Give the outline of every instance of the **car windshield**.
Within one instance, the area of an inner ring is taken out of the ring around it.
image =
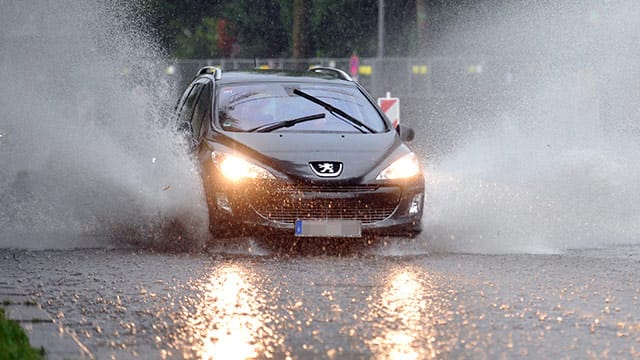
[[[282,127],[276,126],[274,131],[291,132],[344,132],[363,133],[361,129],[351,121],[345,118],[339,114],[295,93],[296,89],[301,91],[325,102],[363,123],[374,132],[384,132],[387,128],[383,119],[368,99],[357,88],[337,85],[293,83],[262,83],[260,84],[232,84],[219,87],[217,97],[217,120],[220,127],[226,131],[245,132],[286,121],[309,118],[309,121],[294,122]]]

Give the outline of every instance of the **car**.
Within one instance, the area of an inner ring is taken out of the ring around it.
[[[318,67],[305,71],[256,70],[223,72],[220,68],[208,66],[202,68],[184,91],[176,106],[177,127],[186,137],[199,166],[209,213],[210,229],[215,238],[233,237],[245,234],[278,234],[286,237],[337,238],[356,238],[385,235],[412,236],[420,232],[425,192],[425,182],[421,162],[406,144],[414,138],[415,133],[411,128],[401,125],[394,127],[364,88],[343,71],[335,68]]]

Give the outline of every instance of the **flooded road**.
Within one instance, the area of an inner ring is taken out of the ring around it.
[[[31,294],[57,321],[74,333],[99,358],[295,358],[387,358],[394,359],[531,357],[536,358],[640,358],[640,281],[640,248],[636,246],[574,251],[550,255],[492,255],[416,252],[411,244],[333,252],[301,250],[295,253],[264,250],[249,241],[238,249],[213,249],[197,254],[169,254],[131,248],[56,250],[0,250],[0,278]]]
[[[515,1],[478,2],[481,12],[462,6],[442,26],[443,37],[422,57],[388,59],[400,70],[403,59],[423,70],[394,78],[394,88],[419,89],[402,96],[402,123],[414,127],[416,138],[411,145],[424,162],[428,193],[423,222],[427,234],[415,240],[374,247],[343,247],[337,251],[310,244],[295,252],[264,248],[245,238],[238,245],[188,253],[160,251],[157,243],[175,222],[198,242],[208,235],[208,219],[200,173],[182,134],[175,134],[173,107],[180,93],[178,77],[195,73],[190,60],[183,62],[183,75],[166,73],[177,59],[156,41],[160,34],[141,13],[142,4],[162,1],[0,1],[0,84],[4,84],[0,109],[0,281],[28,293],[60,324],[76,335],[99,359],[156,358],[276,359],[343,358],[424,359],[435,358],[640,358],[640,162],[640,106],[638,54],[639,1],[540,1],[524,6]],[[100,237],[130,240],[141,246],[106,244]],[[362,76],[363,83],[385,78]]]

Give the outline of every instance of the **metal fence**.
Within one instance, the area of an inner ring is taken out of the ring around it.
[[[357,79],[374,96],[383,96],[389,91],[395,96],[406,98],[441,98],[486,96],[507,91],[511,84],[519,78],[531,75],[536,70],[527,65],[511,66],[500,65],[498,61],[477,60],[477,61],[459,58],[360,58]],[[246,70],[258,67],[273,69],[303,69],[312,66],[327,66],[336,67],[349,72],[349,58],[322,58],[300,59],[278,58],[274,59],[217,59],[179,60],[175,66],[182,79],[186,81],[190,80],[202,66],[212,65],[220,67],[224,70]]]

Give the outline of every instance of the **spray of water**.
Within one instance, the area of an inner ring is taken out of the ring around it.
[[[499,58],[492,71],[502,73],[504,81],[509,81],[508,93],[493,104],[496,110],[491,118],[472,119],[484,125],[456,141],[456,148],[429,165],[429,199],[424,221],[433,248],[448,251],[493,253],[512,252],[547,253],[566,249],[640,243],[640,173],[638,131],[640,127],[640,74],[638,70],[640,2],[622,1],[571,2],[567,1],[510,2],[485,1],[464,15],[438,43],[441,50],[454,44],[459,51],[484,55],[489,59]]]
[[[193,162],[184,152],[184,143],[170,130],[171,107],[175,102],[174,84],[164,71],[165,56],[145,29],[142,8],[135,2],[122,1],[108,2],[97,1],[47,0],[22,1],[2,0],[0,4],[0,109],[0,240],[0,245],[41,248],[109,245],[115,239],[148,245],[172,243],[175,248],[192,248],[206,240],[206,207],[203,203],[201,186]]]
[[[459,21],[448,21],[444,37],[431,41],[437,53],[482,56],[501,59],[485,69],[504,73],[508,95],[492,100],[496,116],[470,119],[482,125],[454,141],[456,148],[429,162],[428,200],[424,223],[433,248],[448,251],[479,252],[555,252],[566,248],[640,242],[639,142],[640,82],[638,24],[640,3],[633,0],[576,2],[570,1],[503,2],[487,0],[457,11]],[[199,240],[206,239],[206,208],[192,160],[184,154],[182,142],[166,126],[176,89],[163,72],[164,55],[146,31],[139,3],[126,1],[0,0],[0,242],[0,246],[53,247],[68,246],[69,239],[80,239],[85,247],[91,233],[100,238],[118,238],[153,244],[181,236]]]

